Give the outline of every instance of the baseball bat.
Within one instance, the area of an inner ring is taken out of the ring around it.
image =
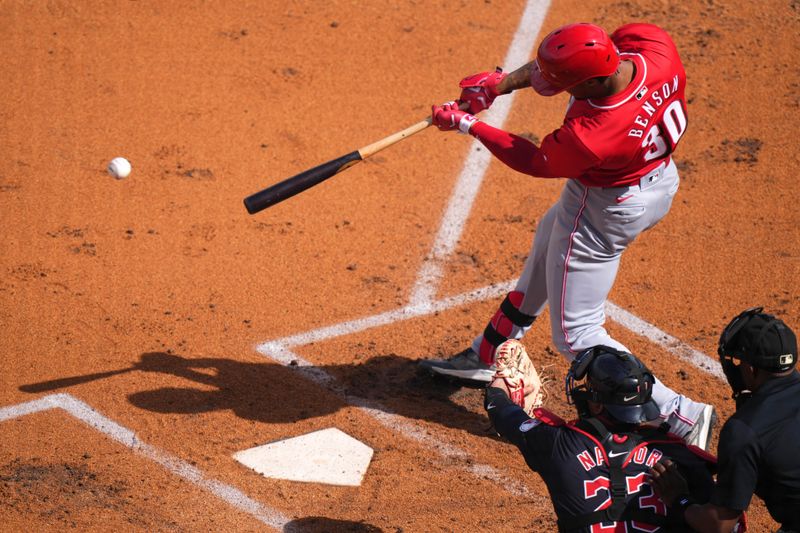
[[[324,181],[386,148],[429,127],[432,123],[432,116],[425,119],[404,129],[366,146],[337,158],[307,170],[264,189],[245,198],[244,204],[249,214],[254,214],[300,193]],[[467,104],[461,104],[461,109],[467,109]]]

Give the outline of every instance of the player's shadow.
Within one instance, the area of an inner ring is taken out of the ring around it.
[[[188,414],[228,410],[245,419],[269,423],[289,423],[333,413],[349,405],[371,408],[464,430],[483,436],[493,434],[482,406],[482,392],[477,389],[464,388],[417,374],[415,361],[393,354],[373,357],[363,363],[311,367],[282,365],[272,362],[245,362],[222,358],[190,358],[162,352],[148,352],[141,355],[140,361],[128,368],[19,386],[20,391],[35,393],[57,390],[129,372],[158,373],[163,377],[146,380],[147,386],[162,382],[163,386],[130,394],[128,398],[133,405],[154,412]]]

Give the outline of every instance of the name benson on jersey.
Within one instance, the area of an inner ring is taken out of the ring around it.
[[[652,117],[663,103],[673,94],[677,91],[679,80],[678,75],[675,75],[672,81],[672,86],[666,81],[659,90],[653,91],[650,95],[642,104],[641,109],[646,113],[648,117]],[[644,128],[649,124],[649,118],[644,118],[641,114],[636,116],[634,123]],[[641,138],[644,135],[645,129],[633,129],[629,131],[628,136],[637,137]],[[646,87],[641,90],[647,91]]]
[[[637,464],[644,464],[648,467],[652,467],[664,454],[655,448],[650,452],[646,446],[641,446],[632,451],[633,455],[630,460]],[[592,469],[605,463],[603,454],[600,448],[596,446],[594,449],[594,457],[588,450],[576,455],[576,458],[584,469],[588,472]]]

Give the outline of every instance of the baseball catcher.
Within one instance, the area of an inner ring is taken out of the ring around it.
[[[662,458],[669,458],[681,471],[694,501],[708,501],[713,484],[712,474],[716,463],[714,457],[667,432],[659,417],[661,411],[651,397],[655,380],[651,372],[632,354],[603,346],[587,349],[574,360],[566,378],[567,400],[577,408],[578,419],[568,423],[542,407],[533,407],[541,400],[538,376],[524,349],[515,341],[510,346],[503,342],[498,349],[498,370],[486,389],[484,406],[497,432],[518,447],[529,467],[540,474],[548,488],[558,521],[559,532],[629,531],[686,531],[686,526],[681,520],[682,514],[669,509],[654,492],[650,484],[649,469]]]

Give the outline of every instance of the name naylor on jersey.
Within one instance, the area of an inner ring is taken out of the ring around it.
[[[629,461],[638,464],[643,464],[650,467],[657,463],[659,459],[664,455],[658,449],[649,450],[647,446],[639,446],[631,452],[633,454]],[[589,450],[584,451],[576,456],[577,459],[581,465],[587,472],[594,468],[605,464],[605,459],[600,447],[595,446],[593,455]]]
[[[643,102],[641,108],[643,113],[637,115],[634,120],[634,124],[642,127],[642,129],[634,128],[629,131],[628,136],[643,138],[645,129],[650,122],[650,117],[654,115],[663,103],[678,90],[679,80],[678,75],[674,75],[671,86],[667,81],[657,90],[652,92],[648,98]]]

